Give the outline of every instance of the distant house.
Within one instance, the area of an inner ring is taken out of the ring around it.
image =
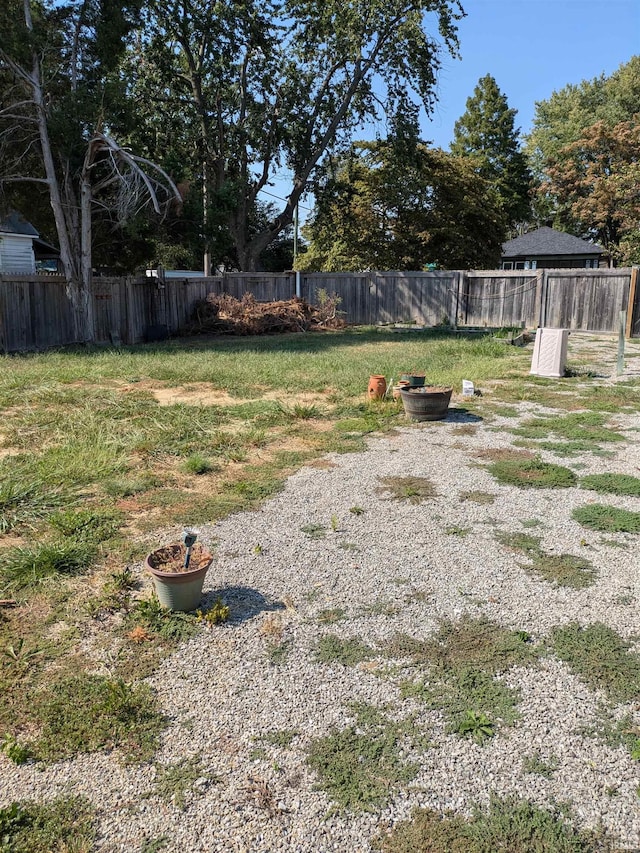
[[[0,273],[29,274],[40,270],[57,271],[59,251],[41,239],[37,230],[19,213],[11,210],[8,215],[0,219]]]
[[[544,226],[504,243],[502,248],[501,269],[597,268],[605,261],[603,248],[569,234]]]

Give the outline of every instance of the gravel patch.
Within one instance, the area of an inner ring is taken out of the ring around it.
[[[584,733],[596,724],[605,695],[587,688],[545,645],[539,663],[510,669],[500,679],[520,691],[519,719],[483,745],[449,734],[442,714],[401,693],[402,676],[385,654],[386,644],[400,633],[422,640],[433,636],[443,620],[485,616],[544,645],[555,625],[602,621],[633,642],[639,631],[638,536],[587,531],[570,518],[573,508],[597,501],[640,512],[639,498],[595,494],[579,488],[528,490],[498,484],[477,454],[482,450],[513,447],[510,429],[541,408],[522,403],[518,418],[487,418],[471,436],[455,432],[468,417],[458,410],[445,422],[402,428],[392,435],[369,438],[366,453],[330,456],[334,468],[304,468],[290,478],[283,491],[254,512],[237,514],[199,531],[202,542],[215,548],[216,557],[204,587],[208,602],[219,596],[232,608],[228,624],[199,634],[166,660],[150,680],[170,721],[157,760],[161,765],[193,760],[200,772],[183,809],[155,793],[156,766],[124,766],[115,755],[87,755],[47,767],[14,765],[0,755],[0,806],[17,799],[48,799],[69,791],[85,795],[98,808],[98,851],[132,851],[163,837],[174,851],[283,851],[370,851],[372,839],[408,816],[416,805],[468,814],[474,804],[488,804],[490,793],[520,795],[540,805],[568,802],[579,828],[604,827],[624,850],[640,850],[639,765],[626,750]],[[396,720],[411,716],[430,741],[429,747],[408,746],[407,758],[419,764],[418,774],[371,814],[336,812],[305,760],[310,742],[354,723],[353,702],[369,703]],[[595,584],[582,589],[554,587],[523,569],[529,560],[496,541],[497,531],[538,535],[546,552],[587,557],[599,571]],[[579,466],[578,475],[610,471],[638,475],[640,464],[640,414],[619,414],[614,418],[628,437],[609,460],[588,454],[566,460],[542,451],[543,460]],[[359,639],[374,648],[374,658],[352,667],[316,661],[317,639],[327,634]],[[392,499],[380,481],[383,477],[427,477],[437,496],[418,504]],[[525,770],[522,761],[534,755],[554,768],[547,776]],[[495,500],[486,504],[460,499],[463,492],[489,492]],[[619,718],[628,713],[640,725],[639,702],[615,710]],[[301,529],[309,524],[325,527],[323,538],[313,538]],[[291,734],[276,745],[264,735],[285,730]],[[338,610],[335,622],[322,621],[328,609]],[[285,652],[275,661],[272,649],[285,643]]]

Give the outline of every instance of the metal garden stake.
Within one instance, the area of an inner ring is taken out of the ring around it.
[[[190,530],[183,531],[182,540],[186,547],[186,551],[184,563],[184,568],[188,568],[190,563],[191,555],[191,550],[197,538],[197,533]]]

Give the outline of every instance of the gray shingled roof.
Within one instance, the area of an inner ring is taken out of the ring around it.
[[[583,240],[567,233],[558,231],[546,225],[535,230],[504,243],[502,249],[502,257],[573,255],[601,255],[604,250],[600,246]]]
[[[39,233],[21,214],[15,211],[10,211],[7,215],[0,220],[0,232],[17,234],[35,237],[39,237]]]

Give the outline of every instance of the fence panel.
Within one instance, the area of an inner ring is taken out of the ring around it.
[[[12,352],[42,349],[74,343],[74,332],[73,313],[66,292],[66,284],[64,278],[56,276],[37,276],[0,276],[0,315],[1,327],[0,338],[5,352]]]
[[[486,272],[473,271],[465,274],[461,310],[464,325],[496,327],[530,325],[537,325],[536,308],[536,290],[538,279],[536,273]]]
[[[546,283],[540,325],[552,327],[589,331],[615,332],[618,328],[620,311],[627,311],[630,277],[630,269],[608,269],[583,271],[558,269],[545,271]]]
[[[344,318],[347,323],[366,325],[376,323],[377,286],[370,273],[312,273],[303,275],[301,283],[303,298],[312,304],[317,304],[319,300],[319,291],[324,290],[330,295],[335,293],[341,300],[339,310],[343,312]]]

